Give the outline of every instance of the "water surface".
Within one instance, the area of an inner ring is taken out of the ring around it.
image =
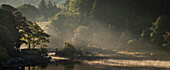
[[[164,68],[150,67],[128,67],[114,66],[108,66],[100,64],[91,64],[78,61],[55,61],[57,62],[49,63],[45,63],[35,66],[29,66],[25,67],[25,70],[169,70],[168,68]],[[90,61],[88,62],[93,62],[91,61]]]

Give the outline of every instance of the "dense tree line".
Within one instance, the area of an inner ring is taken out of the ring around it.
[[[0,62],[6,62],[8,57],[14,57],[18,56],[18,50],[22,44],[26,44],[29,49],[37,47],[47,47],[47,42],[51,41],[49,48],[64,47],[60,50],[66,53],[63,54],[70,54],[74,55],[74,53],[83,53],[76,49],[76,48],[84,50],[101,51],[106,48],[113,49],[117,48],[122,49],[140,48],[142,47],[148,49],[156,47],[160,49],[160,48],[165,50],[170,49],[170,12],[170,0],[137,0],[139,1],[134,0],[130,1],[126,0],[64,0],[63,6],[64,7],[59,7],[54,3],[50,0],[42,0],[37,4],[38,8],[30,4],[25,4],[18,7],[17,9],[11,6],[3,4],[0,8],[0,49]],[[47,31],[52,37],[49,38],[49,35],[44,32],[36,23],[28,20],[38,21],[36,20],[43,21],[48,21],[49,24],[46,25]],[[63,44],[66,40],[70,43]],[[63,0],[57,0],[62,2]],[[33,0],[29,2],[34,2]],[[47,30],[52,30],[51,32]],[[155,45],[151,47],[151,45]]]
[[[49,42],[48,37],[50,36],[44,32],[37,24],[28,20],[23,16],[22,17],[22,13],[18,12],[19,11],[15,8],[9,5],[3,4],[2,6],[1,4],[0,11],[0,34],[1,32],[0,37],[0,49],[1,47],[0,54],[1,52],[0,57],[0,65],[2,61],[3,62],[5,62],[6,61],[8,57],[15,57],[19,56],[19,49],[22,44],[26,44],[27,45],[29,49],[34,48],[38,46],[42,47],[47,45],[43,43]]]
[[[44,0],[42,0],[39,5],[38,9],[39,9],[41,14],[46,18],[44,19],[49,19],[47,18],[52,17],[56,14],[61,11],[61,9],[57,7],[55,1],[54,4],[50,1],[52,0],[49,0],[47,4],[46,3]]]
[[[65,14],[61,15],[57,15],[50,20],[51,22],[52,20],[51,25],[58,29],[59,31],[63,31],[63,36],[64,34],[68,32],[64,31],[70,27],[74,30],[70,30],[72,31],[72,35],[74,35],[74,31],[77,28],[72,28],[73,26],[78,27],[80,25],[84,25],[89,27],[89,31],[93,29],[97,28],[97,26],[88,26],[93,22],[98,21],[102,25],[107,28],[108,32],[115,34],[114,32],[117,31],[116,35],[118,39],[114,39],[122,42],[122,40],[124,44],[132,42],[138,43],[134,41],[136,40],[140,41],[146,41],[149,43],[155,44],[159,44],[159,48],[161,46],[167,46],[168,48],[169,40],[169,30],[170,22],[168,21],[170,16],[169,11],[170,13],[169,6],[170,1],[168,0],[140,0],[138,1],[134,0],[130,1],[126,0],[80,0],[73,0],[69,1],[69,0],[65,2],[65,6],[63,10],[59,13],[61,14],[62,13],[71,12],[69,13],[73,15]],[[99,33],[102,31],[95,31],[91,33]],[[72,18],[69,16],[75,16],[76,14],[76,18]],[[74,24],[73,25],[68,27],[66,26],[70,24]],[[127,36],[125,35],[130,35],[128,34],[132,34],[132,37]],[[94,34],[88,34],[90,35],[88,36],[92,35]],[[76,21],[77,22],[72,22],[72,21]],[[119,40],[119,39],[123,39],[121,40]],[[121,45],[124,46],[126,46],[125,45]],[[79,42],[81,41],[76,41]]]
[[[40,12],[36,7],[29,4],[25,4],[23,5],[18,7],[17,9],[24,14],[21,15],[26,16],[27,19],[35,21],[37,19],[35,18],[40,18],[41,17],[41,13]]]
[[[77,10],[80,14],[87,15],[91,13],[91,16],[93,16],[95,20],[96,19],[112,24],[114,26],[115,26],[120,29],[131,30],[129,31],[138,30],[141,32],[143,28],[152,24],[148,24],[151,23],[159,16],[164,15],[169,16],[169,12],[170,10],[168,9],[169,5],[170,2],[167,0],[148,0],[150,1],[145,0],[135,1],[136,0],[131,1],[123,0],[109,0],[105,1],[101,0],[88,0],[90,1],[84,0],[73,0],[70,6],[72,6],[73,10]],[[136,28],[141,27],[138,29],[129,29],[134,27]],[[141,22],[146,22],[145,21],[149,23],[143,23]],[[131,24],[129,27],[128,24]],[[139,31],[135,31],[133,32],[137,32]]]
[[[149,43],[155,44],[159,44],[159,46],[164,46],[168,47],[169,43],[169,20],[169,5],[170,1],[166,0],[141,0],[137,1],[135,0],[131,1],[123,0],[106,0],[108,1],[100,0],[66,0],[62,8],[57,7],[55,3],[53,4],[51,0],[45,1],[47,0],[41,0],[39,3],[38,8],[36,8],[30,5],[26,4],[22,6],[18,7],[18,9],[25,9],[29,10],[25,7],[29,7],[30,8],[28,9],[38,13],[45,17],[38,18],[40,19],[45,18],[46,21],[48,18],[50,23],[46,27],[53,30],[57,34],[55,35],[50,38],[55,46],[60,47],[61,47],[65,40],[66,41],[72,41],[75,39],[77,43],[78,46],[79,42],[85,42],[83,43],[87,45],[90,44],[95,44],[94,42],[92,43],[89,42],[96,41],[92,39],[96,37],[100,46],[105,46],[106,48],[106,44],[102,44],[102,41],[98,40],[107,40],[107,44],[111,45],[116,44],[115,46],[119,45],[120,46],[128,46],[126,45],[121,45],[124,44],[131,44],[130,47],[131,46],[133,41],[133,45],[139,43],[134,41],[147,41]],[[106,33],[110,38],[109,40],[107,37],[103,38],[99,36],[103,36],[102,32]],[[87,37],[91,38],[90,40],[85,39],[80,37]],[[81,29],[81,27],[87,27],[87,31],[86,29]],[[115,37],[114,38],[110,37],[110,36],[114,35]],[[116,42],[112,42],[112,40],[115,40]],[[76,34],[78,33],[82,34],[80,35]],[[53,42],[53,41],[57,41],[58,42]],[[95,25],[91,25],[94,23]],[[88,32],[88,36],[86,35]],[[38,17],[34,18],[35,19]]]
[[[15,7],[19,7],[21,5],[26,4],[30,4],[35,6],[38,7],[40,0],[30,0],[32,1],[28,0],[1,0],[0,3],[1,4],[7,4],[11,5]],[[66,0],[51,0],[55,2],[57,2],[55,3],[59,6],[63,6],[63,5],[65,1]],[[47,1],[49,0],[44,0]]]
[[[27,19],[34,21],[45,21],[49,19],[51,17],[56,16],[54,15],[61,11],[61,8],[56,5],[56,2],[53,3],[51,0],[48,0],[47,4],[45,0],[41,0],[39,3],[38,7],[36,7],[30,4],[26,4],[22,5],[17,8],[19,11],[23,13],[23,15],[27,17]]]

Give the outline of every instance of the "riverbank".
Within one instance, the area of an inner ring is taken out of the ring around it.
[[[138,68],[142,67],[145,68],[143,67],[152,68],[159,68],[170,69],[170,61],[166,61],[152,60],[122,60],[118,59],[120,60],[116,59],[104,59],[102,60],[87,61],[82,61],[85,63],[92,65],[102,65],[114,67],[123,67],[134,68]]]
[[[146,59],[146,57],[138,57],[138,58],[130,56],[125,55],[119,56],[107,56],[109,57],[105,56],[101,57],[102,56],[80,56],[64,57],[60,57],[52,55],[44,57],[40,55],[36,54],[22,54],[22,56],[20,57],[14,58],[10,58],[8,62],[6,63],[4,63],[4,68],[7,69],[12,69],[16,70],[21,69],[26,70],[23,68],[31,66],[37,66],[37,65],[53,63],[60,64],[68,64],[77,63],[91,65],[100,65],[108,67],[112,67],[129,68],[150,68],[163,69],[167,70],[165,69],[170,69],[170,61],[168,60],[162,60],[150,59]],[[148,58],[150,58],[149,56]]]
[[[84,56],[68,57],[62,57],[52,56],[52,59],[53,57],[55,61],[56,59],[56,62],[63,60],[62,59],[67,59],[62,61],[79,61],[86,64],[93,65],[101,65],[115,67],[121,67],[136,68],[142,68],[140,67],[146,68],[150,68],[163,69],[167,70],[170,69],[170,60],[168,56],[164,56],[168,54],[161,53],[165,55],[163,56],[164,55],[160,55],[154,54],[155,55],[141,54],[142,55],[136,54],[139,56],[143,55],[143,57],[136,57],[136,55],[130,55],[118,54],[116,53],[111,56],[102,56],[104,57],[96,56]],[[59,58],[63,58],[61,59]],[[161,56],[163,57],[160,57]]]
[[[31,53],[22,53],[22,55],[21,53],[19,57],[12,58],[12,57],[8,59],[9,60],[5,63],[3,63],[2,68],[2,70],[6,69],[4,70],[8,69],[6,70],[16,70],[20,69],[25,70],[23,69],[27,66],[34,66],[44,63],[49,63],[50,62],[50,58],[48,58],[44,56],[42,56],[36,53],[37,54],[33,53],[35,54]]]
[[[123,68],[127,69],[125,68],[134,69],[141,69],[139,68],[148,69],[157,70],[161,69],[166,70],[170,69],[170,61],[153,60],[136,60],[130,59],[132,60],[128,59],[113,59],[111,58],[107,59],[109,58],[104,59],[106,58],[100,59],[90,59],[86,60],[80,59],[75,58],[77,59],[72,59],[61,57],[51,57],[54,58],[56,64],[57,63],[66,63],[75,62],[79,62],[83,64],[92,65],[99,65],[109,67],[113,67],[113,68],[117,67],[119,68]]]

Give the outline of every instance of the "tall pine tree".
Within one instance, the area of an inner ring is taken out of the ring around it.
[[[53,5],[51,1],[52,0],[49,0],[47,4],[47,7],[50,7],[48,8],[53,7]]]
[[[41,1],[39,5],[39,10],[42,11],[45,9],[46,9],[46,2],[43,0],[41,0]]]

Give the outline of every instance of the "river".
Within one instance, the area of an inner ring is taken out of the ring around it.
[[[57,60],[54,62],[49,63],[45,63],[35,66],[29,66],[25,67],[25,70],[170,70],[170,65],[169,67],[170,62],[169,61],[165,61],[151,60],[122,60],[112,59],[108,59],[106,60],[91,60],[93,61],[85,60],[87,61],[83,60],[84,61],[76,60]]]

